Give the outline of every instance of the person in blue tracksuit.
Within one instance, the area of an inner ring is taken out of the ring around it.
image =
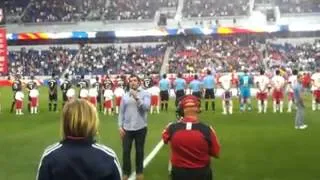
[[[239,81],[240,97],[240,109],[241,111],[245,111],[246,110],[246,106],[248,106],[248,110],[250,111],[252,109],[250,97],[251,97],[251,88],[253,84],[253,80],[252,76],[249,75],[247,70],[244,70],[244,74],[239,77]]]
[[[174,82],[174,86],[176,97],[175,105],[177,106],[180,99],[182,97],[185,95],[186,83],[186,81],[182,78],[182,74],[180,73],[178,73],[176,80]]]
[[[199,98],[200,99],[201,99],[202,83],[200,80],[199,82],[198,75],[194,75],[194,80],[191,81],[189,86],[190,86],[191,91],[192,95],[193,95]]]
[[[98,133],[98,129],[99,119],[95,107],[85,100],[74,100],[65,104],[63,111],[62,122],[62,132],[63,137],[62,141],[50,146],[46,148],[41,158],[36,179],[39,180],[121,180],[122,174],[121,168],[117,156],[114,151],[106,146],[96,143],[95,138]]]

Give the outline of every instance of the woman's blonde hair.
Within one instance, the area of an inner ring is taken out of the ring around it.
[[[63,138],[66,138],[67,136],[78,137],[95,137],[98,133],[99,120],[95,107],[91,104],[85,100],[74,100],[68,103],[67,103],[63,109],[61,128]]]

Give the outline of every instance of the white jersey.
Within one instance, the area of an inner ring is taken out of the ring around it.
[[[219,78],[219,82],[220,82],[223,89],[228,90],[231,88],[232,82],[232,78],[231,74],[229,75],[225,75]]]
[[[88,96],[91,97],[97,97],[98,95],[97,89],[94,87],[95,88],[90,88],[88,92]]]
[[[270,79],[266,76],[265,75],[261,75],[256,78],[256,82],[258,85],[258,91],[261,92],[267,92],[268,87],[270,83]]]
[[[105,101],[112,100],[114,95],[113,91],[109,89],[106,89],[104,92]]]
[[[24,95],[22,91],[17,91],[19,92],[16,92],[15,96],[15,100],[22,101],[24,99]]]
[[[68,98],[72,98],[75,97],[75,89],[71,88],[69,90],[68,88],[67,94],[66,94]]]
[[[150,96],[159,96],[160,92],[160,88],[156,86],[153,86],[146,91],[148,92],[152,95]]]
[[[80,98],[87,98],[89,93],[90,92],[86,89],[81,89],[80,92]]]
[[[120,87],[117,87],[114,91],[114,95],[117,97],[122,97],[125,93],[124,89]]]
[[[31,98],[37,98],[39,95],[39,91],[37,89],[33,89],[29,91],[31,92],[29,94]]]
[[[285,83],[285,79],[281,76],[277,75],[273,77],[272,80],[272,85],[274,86],[272,86],[274,89],[281,90],[283,87]]]
[[[296,75],[293,75],[289,77],[288,82],[289,83],[288,86],[288,92],[293,92],[293,88],[297,83],[298,82],[297,77]]]
[[[320,90],[320,73],[317,73],[313,74],[311,78],[313,82],[312,89],[315,90]]]

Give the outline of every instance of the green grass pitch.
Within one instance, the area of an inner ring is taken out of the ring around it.
[[[320,111],[312,112],[310,108],[310,98],[306,98],[308,107],[306,113],[306,123],[310,126],[305,130],[294,130],[294,113],[274,114],[270,112],[266,114],[258,114],[255,108],[252,112],[240,113],[236,104],[233,115],[225,116],[221,114],[221,103],[217,99],[217,112],[203,112],[200,117],[205,122],[214,126],[219,137],[222,148],[220,159],[211,161],[216,180],[224,180],[320,180],[320,174],[320,145],[319,141],[320,133]],[[25,116],[18,116],[9,113],[12,96],[10,88],[0,88],[0,101],[2,108],[0,115],[0,180],[28,180],[35,179],[38,163],[44,148],[60,139],[60,113],[47,112],[47,88],[41,88],[40,114],[36,115],[30,115],[24,110]],[[146,156],[151,152],[155,145],[159,142],[163,128],[171,121],[175,119],[173,104],[170,104],[170,112],[157,115],[149,115],[148,133],[146,143]],[[113,148],[121,160],[121,144],[118,132],[116,116],[105,116],[100,114],[101,123],[99,141]],[[145,169],[145,180],[168,180],[168,147],[165,145]],[[61,113],[61,103],[59,103],[59,110]]]

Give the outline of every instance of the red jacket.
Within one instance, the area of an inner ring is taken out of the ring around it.
[[[217,137],[215,132],[213,128],[201,123],[194,119],[184,118],[181,122],[170,124],[163,132],[162,137],[164,142],[166,143],[170,142],[171,148],[171,162],[174,167],[185,168],[201,168],[209,165],[211,156],[215,157],[219,156],[220,149],[220,145]]]

